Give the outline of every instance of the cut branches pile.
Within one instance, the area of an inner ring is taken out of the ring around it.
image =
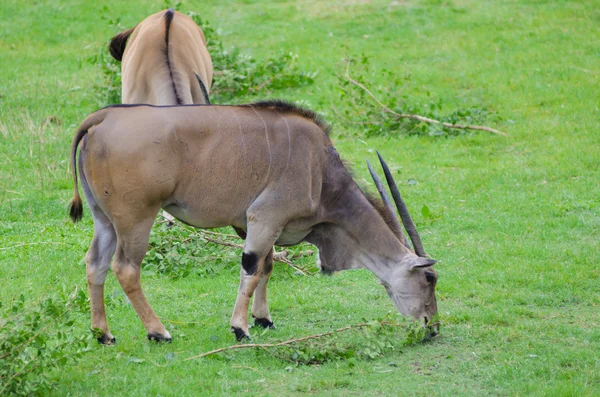
[[[185,232],[187,237],[175,243],[180,244],[188,243],[194,240],[201,240],[211,244],[215,244],[227,248],[223,254],[222,252],[219,256],[224,257],[239,256],[239,251],[243,249],[243,240],[238,236],[234,234],[209,230],[197,229],[178,222],[174,223],[169,216],[163,213],[159,216],[163,218],[159,223],[166,225],[171,233],[174,231]],[[315,254],[315,251],[311,249],[304,249],[302,247],[292,250],[288,249],[274,252],[274,261],[286,264],[299,274],[308,275],[315,273],[318,270],[313,266],[302,266],[294,262],[293,259],[309,257]],[[233,255],[227,255],[227,253],[233,253]],[[233,251],[227,249],[233,249]]]
[[[405,328],[405,325],[385,320],[369,322],[346,326],[330,331],[275,343],[248,343],[229,346],[216,349],[186,358],[184,361],[194,360],[223,353],[246,349],[262,349],[279,357],[298,364],[318,364],[336,358],[348,359],[358,355],[365,355],[373,358],[380,355],[386,350],[394,348],[393,340],[398,340],[396,332],[401,328]],[[348,344],[342,345],[331,339],[328,344],[320,341],[326,338],[333,337],[343,332],[363,330],[363,335],[368,341],[362,345]],[[370,342],[377,341],[375,346]]]

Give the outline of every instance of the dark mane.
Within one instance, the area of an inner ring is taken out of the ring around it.
[[[328,135],[332,127],[328,123],[324,121],[322,117],[313,111],[290,102],[283,100],[275,99],[273,100],[264,100],[248,104],[240,105],[238,106],[274,110],[283,113],[291,113],[312,121],[316,124]]]
[[[380,215],[395,236],[402,242],[402,231],[398,227],[398,222],[393,217],[398,216],[394,213],[390,213],[382,202],[380,198],[364,189],[354,178],[355,173],[348,163],[341,159],[338,153],[332,145],[328,149],[329,158],[331,163],[334,167],[329,172],[328,177],[336,180],[339,184],[341,181],[341,189],[350,189],[353,183],[361,192],[372,206]],[[335,199],[335,197],[329,197],[330,200]],[[334,196],[338,194],[334,192]]]

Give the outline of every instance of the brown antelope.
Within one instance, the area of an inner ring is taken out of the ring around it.
[[[117,105],[97,111],[85,119],[74,136],[71,152],[74,194],[70,207],[70,216],[75,221],[81,220],[83,208],[78,189],[77,168],[80,172],[81,184],[94,220],[94,237],[86,255],[87,277],[90,292],[92,328],[101,331],[100,343],[110,344],[114,342],[107,323],[103,295],[104,284],[111,260],[114,273],[145,326],[149,340],[170,341],[171,337],[145,298],[140,282],[140,267],[148,246],[149,234],[157,213],[162,208],[181,221],[198,228],[213,228],[232,225],[245,239],[241,263],[241,281],[230,325],[238,340],[248,337],[248,311],[250,299],[254,296],[251,312],[258,326],[273,327],[267,301],[267,284],[273,268],[273,245],[290,246],[305,241],[318,246],[322,271],[327,272],[366,267],[377,276],[402,314],[427,321],[437,313],[435,290],[437,276],[431,266],[436,262],[425,257],[413,225],[407,227],[418,255],[413,252],[403,236],[396,216],[389,206],[363,193],[347,171],[327,134],[329,127],[313,112],[282,101],[265,101],[241,106],[183,106]],[[405,221],[407,212],[388,170],[382,161],[395,200]],[[79,159],[77,164],[77,149],[82,140]]]
[[[157,105],[202,104],[209,104],[208,95],[212,80],[212,62],[206,46],[206,40],[203,32],[189,16],[170,9],[149,16],[133,28],[124,31],[112,38],[109,48],[112,56],[117,60],[122,62],[122,103],[145,103]]]

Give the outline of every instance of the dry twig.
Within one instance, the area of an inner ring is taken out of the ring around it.
[[[315,252],[312,250],[301,251],[297,253],[290,255],[289,251],[285,250],[282,250],[282,251],[274,253],[274,260],[291,259],[301,257],[312,256]]]
[[[503,136],[509,136],[505,133],[486,126],[472,125],[454,124],[437,120],[414,114],[404,114],[398,113],[391,109],[380,101],[369,89],[359,82],[350,77],[349,72],[351,62],[347,61],[347,65],[345,77],[349,82],[358,87],[368,94],[385,112],[394,115],[396,118],[401,119],[405,118],[433,124],[440,124],[446,128],[461,129],[480,130],[485,131]]]

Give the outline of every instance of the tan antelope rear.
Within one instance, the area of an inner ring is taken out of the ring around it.
[[[431,267],[436,261],[415,254],[403,236],[396,216],[388,205],[363,193],[343,165],[327,134],[328,126],[311,111],[278,100],[239,106],[185,106],[157,107],[146,105],[119,105],[103,109],[89,116],[79,128],[73,140],[71,157],[75,190],[71,206],[71,218],[76,221],[82,217],[82,202],[78,192],[77,168],[80,172],[81,184],[94,220],[94,235],[86,260],[93,328],[100,331],[99,342],[110,344],[114,342],[107,323],[103,297],[105,279],[112,260],[112,267],[122,287],[145,326],[150,340],[172,340],[170,335],[144,297],[140,281],[140,266],[147,249],[150,230],[161,207],[183,222],[200,228],[211,228],[231,225],[246,239],[241,260],[241,280],[230,326],[238,339],[248,338],[248,312],[250,299],[254,296],[251,312],[256,324],[268,327],[273,325],[267,302],[267,284],[273,268],[273,245],[289,246],[306,241],[318,246],[322,270],[328,272],[354,268],[367,268],[377,276],[402,314],[427,321],[437,313],[435,293],[436,273]],[[420,242],[411,234],[415,246],[421,251]],[[81,141],[79,161],[75,158]]]
[[[211,58],[206,47],[206,40],[203,32],[189,16],[170,9],[149,16],[133,28],[124,31],[112,38],[109,48],[112,56],[117,60],[122,62],[122,103],[144,103],[156,105],[201,104],[209,103],[208,95],[211,87],[213,69]]]

